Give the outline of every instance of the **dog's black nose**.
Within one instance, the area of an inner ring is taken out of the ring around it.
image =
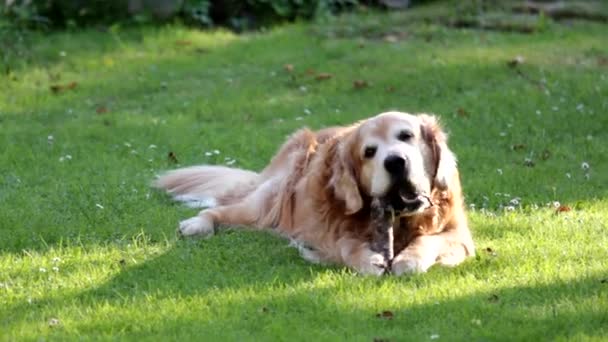
[[[389,155],[384,161],[384,165],[386,169],[392,176],[403,177],[404,175],[406,161],[403,157],[396,155]]]

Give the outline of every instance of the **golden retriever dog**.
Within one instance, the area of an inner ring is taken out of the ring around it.
[[[446,136],[435,117],[423,114],[415,115],[398,112],[386,112],[346,127],[332,127],[315,132],[302,128],[289,138],[264,170],[260,173],[221,166],[197,166],[170,171],[157,179],[154,185],[169,192],[179,200],[193,202],[208,207],[194,217],[179,223],[179,232],[184,236],[211,236],[218,225],[245,226],[271,229],[295,241],[302,256],[311,262],[344,264],[362,274],[381,275],[390,263],[393,274],[424,272],[435,263],[451,266],[456,265],[476,253],[467,222],[455,156],[447,146]],[[399,212],[393,223],[395,257],[391,261],[370,247],[374,229],[370,226],[370,206],[372,199],[381,197],[407,201],[407,208]]]

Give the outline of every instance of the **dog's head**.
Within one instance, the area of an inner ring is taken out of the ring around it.
[[[446,144],[446,136],[434,116],[424,115],[413,115],[397,112],[387,112],[363,121],[342,140],[338,149],[339,161],[335,166],[333,183],[336,195],[346,202],[346,214],[358,212],[363,206],[363,197],[375,197],[386,198],[393,207],[401,211],[405,215],[412,215],[422,212],[431,205],[429,198],[433,189],[447,190],[457,174],[455,157]]]

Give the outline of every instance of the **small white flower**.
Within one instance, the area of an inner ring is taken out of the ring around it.
[[[60,324],[60,321],[56,318],[51,318],[48,323],[50,327],[51,326],[56,326]]]
[[[559,109],[559,107],[555,106],[553,106],[552,109],[554,111],[558,111]]]
[[[227,160],[226,165],[230,165],[228,166],[235,164],[236,162],[237,161],[233,159],[228,161]]]
[[[496,170],[499,175],[503,175],[503,170],[499,168],[499,169]]]
[[[102,204],[96,203],[95,206],[100,209],[104,209],[104,206],[100,205]]]
[[[588,173],[586,174],[584,175],[586,176],[584,176],[586,180],[589,180],[590,178],[590,174]]]
[[[52,260],[53,263],[57,263],[61,261],[62,260],[58,257],[54,257]]]
[[[68,54],[64,51],[60,51],[59,54],[59,56],[64,57],[68,56],[66,55]]]
[[[336,108],[335,111],[336,113],[340,113],[341,111],[341,110]]]
[[[555,208],[559,208],[561,205],[562,204],[558,201],[553,201],[555,202],[552,202],[553,207]]]
[[[540,110],[536,110],[536,115],[540,116],[542,113]]]
[[[571,174],[570,173],[566,173],[566,177],[569,179],[571,179]]]
[[[507,206],[504,208],[508,211],[514,211],[515,209],[515,207],[510,205],[508,206]]]
[[[430,337],[431,340],[434,340],[439,338],[441,336],[438,334],[432,334]]]
[[[149,161],[147,162],[153,162],[153,159],[151,158],[147,160]]]
[[[205,156],[211,156],[214,154],[211,152],[205,152],[205,154],[204,152]]]
[[[516,197],[516,198],[511,199],[509,203],[513,206],[516,206],[520,204],[520,198]]]
[[[299,89],[301,92],[307,92],[307,87],[303,86],[300,86]]]
[[[306,109],[305,107],[304,112],[306,115],[310,115],[311,113],[311,112],[307,107]]]
[[[472,319],[471,322],[472,324],[480,326],[481,324],[481,320],[479,319]]]
[[[470,203],[469,206],[471,210],[474,210],[476,207],[477,206],[473,203]]]
[[[294,119],[297,121],[299,121],[304,120],[302,119],[304,118],[299,116]]]
[[[41,267],[40,269],[39,267],[39,272],[42,273],[46,273],[47,272],[46,268]]]
[[[586,138],[588,141],[592,140],[593,138],[593,136],[591,135],[587,135]]]
[[[64,162],[65,159],[62,155],[59,159],[59,162]]]
[[[47,140],[49,143],[53,143],[54,139],[54,136],[52,135],[48,135]]]
[[[216,149],[214,151],[213,149],[213,153],[216,155],[219,155],[220,153],[220,151]]]
[[[124,142],[124,144],[123,142],[124,146],[125,146],[129,148],[133,146],[128,142]]]
[[[58,272],[59,270],[60,269],[56,266],[52,267],[52,269],[54,272]]]
[[[133,150],[130,151],[131,154],[138,154],[138,152],[137,151],[133,149]]]
[[[583,170],[587,170],[591,167],[590,166],[587,162],[583,162],[581,165],[581,167]]]
[[[502,137],[504,137],[508,134],[505,132],[501,132],[498,134]]]
[[[502,193],[497,192],[493,195],[498,196],[502,196]]]
[[[579,111],[583,111],[584,107],[584,105],[582,104],[578,104],[576,107],[577,110]]]
[[[152,149],[156,149],[158,147],[156,145],[152,144],[151,145],[150,144],[148,148]]]

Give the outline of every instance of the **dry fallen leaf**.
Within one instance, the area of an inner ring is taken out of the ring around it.
[[[96,113],[99,114],[103,114],[108,112],[108,110],[106,106],[100,106],[96,108]]]
[[[376,314],[377,319],[378,318],[381,318],[389,320],[392,320],[394,316],[393,312],[391,311],[385,310],[380,313]]]
[[[168,160],[171,162],[176,164],[179,163],[177,158],[174,152],[170,151],[168,154]]]
[[[333,76],[332,74],[326,73],[320,73],[315,76],[315,78],[318,82],[319,81],[331,79]]]
[[[312,75],[316,74],[316,71],[314,69],[310,68],[306,70],[305,73],[307,75]]]
[[[524,63],[525,59],[521,56],[520,55],[516,56],[507,62],[507,65],[510,67],[516,67]]]
[[[188,40],[178,40],[174,43],[178,46],[187,46],[192,44],[192,42]]]
[[[73,81],[67,84],[62,85],[60,84],[51,85],[50,88],[50,89],[54,94],[58,94],[67,90],[72,90],[76,88],[78,84],[78,83]]]
[[[524,150],[526,148],[526,144],[520,143],[516,144],[511,145],[511,150],[515,151]]]
[[[546,160],[550,158],[551,156],[551,152],[547,149],[545,149],[541,154],[541,158],[542,160]]]
[[[560,205],[560,206],[556,208],[556,214],[558,214],[564,212],[568,212],[572,210],[569,206],[565,205]]]
[[[458,116],[462,118],[465,118],[469,117],[469,113],[463,108],[458,108],[457,111]]]
[[[290,73],[294,70],[294,66],[291,64],[285,64],[284,66],[284,70]]]
[[[356,89],[361,89],[365,88],[369,86],[369,83],[367,81],[363,80],[355,80],[353,83],[353,87]]]

